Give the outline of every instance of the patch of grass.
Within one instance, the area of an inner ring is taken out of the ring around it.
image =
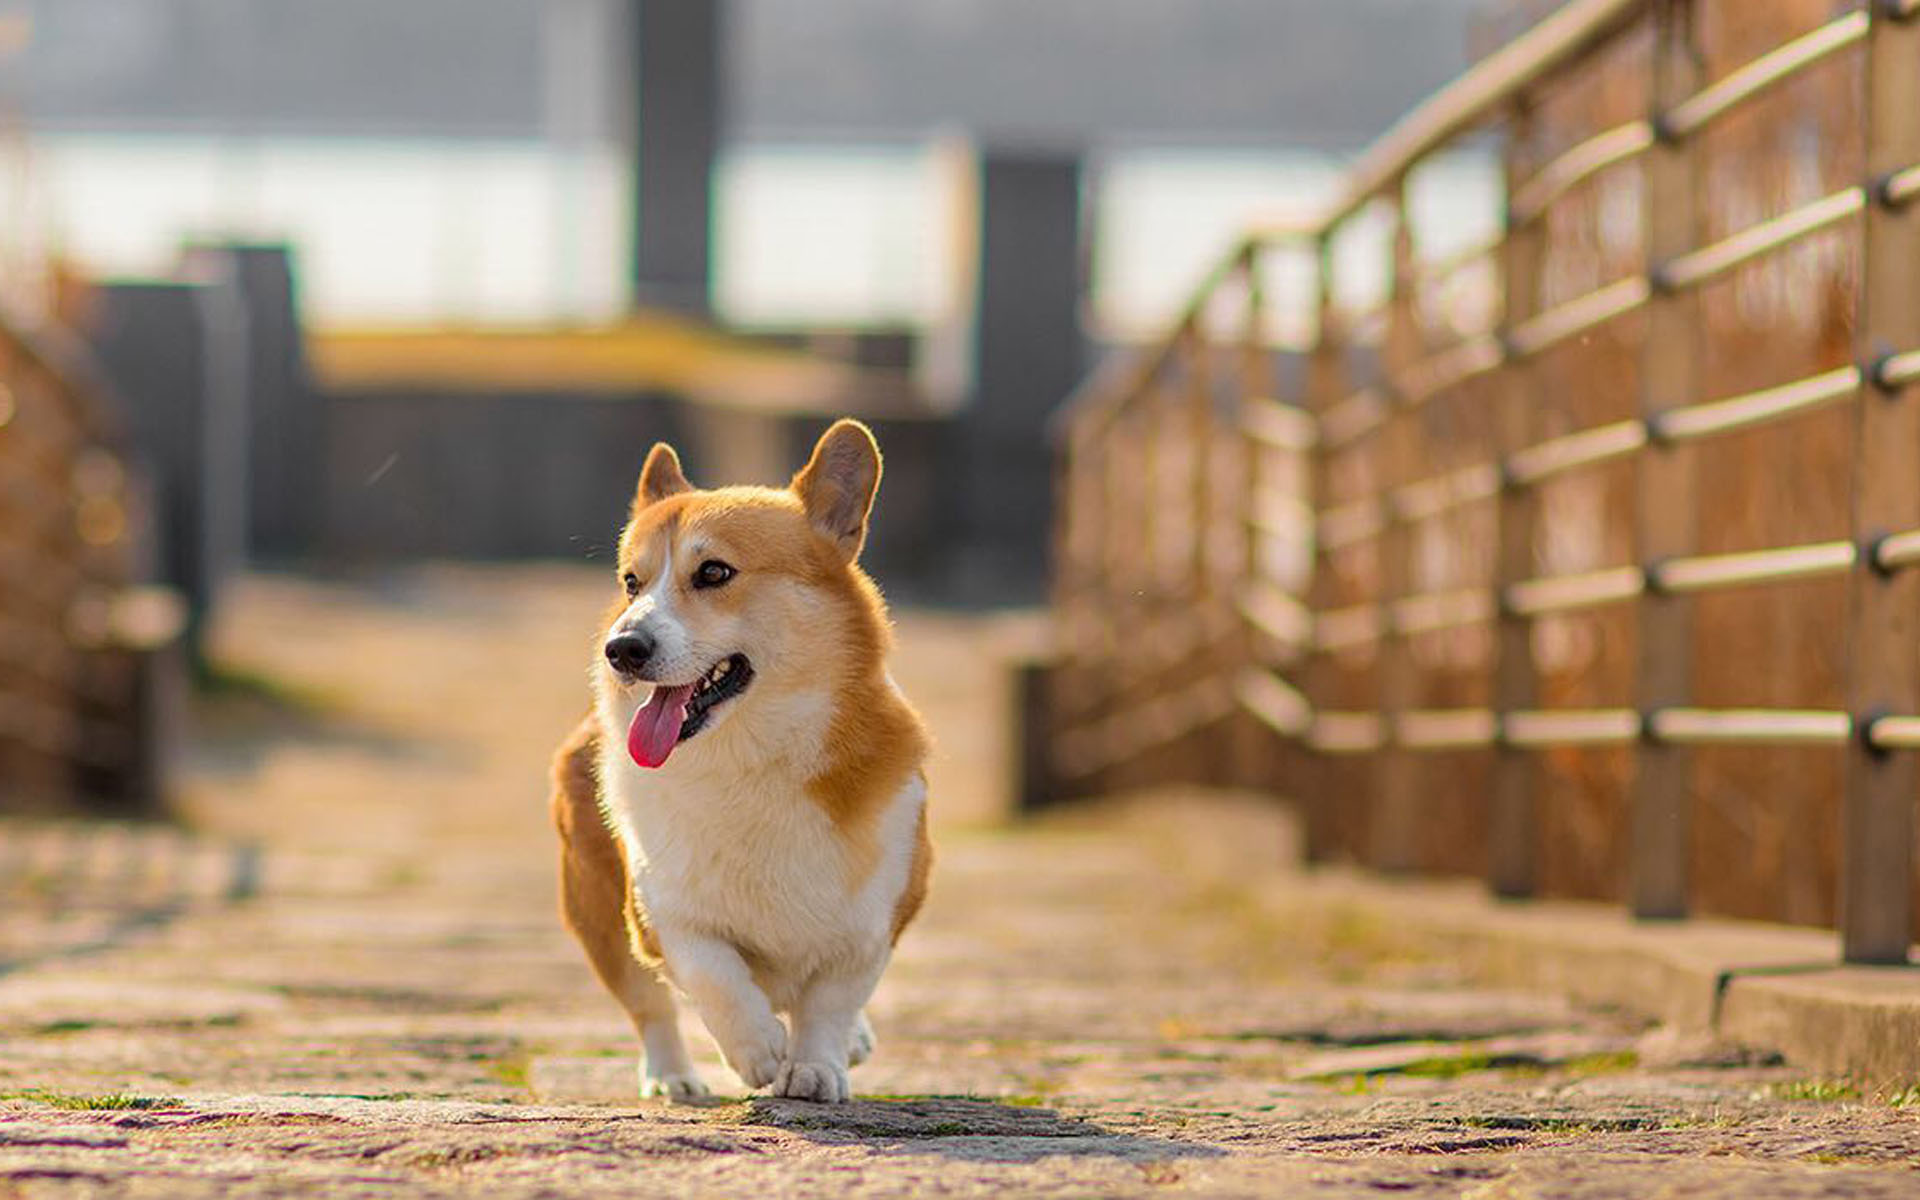
[[[521,1052],[487,1062],[485,1069],[489,1077],[506,1087],[531,1092],[530,1075],[531,1056],[527,1053]]]
[[[1400,1067],[1392,1073],[1422,1078],[1453,1079],[1465,1074],[1487,1070],[1495,1065],[1492,1059],[1484,1053],[1470,1052],[1457,1055],[1427,1058],[1414,1061]]]
[[[425,882],[428,877],[426,870],[421,864],[410,861],[391,863],[381,874],[381,882],[384,886],[398,890],[414,888]]]
[[[1631,1050],[1604,1052],[1577,1056],[1562,1063],[1558,1069],[1562,1072],[1582,1077],[1626,1072],[1639,1068],[1639,1059],[1637,1053]]]
[[[1843,1080],[1829,1080],[1807,1079],[1774,1084],[1767,1092],[1774,1099],[1797,1101],[1835,1102],[1861,1099],[1861,1094],[1858,1086]]]
[[[73,1033],[89,1030],[97,1027],[99,1023],[91,1020],[79,1019],[63,1019],[40,1025],[34,1028],[34,1033],[41,1035]]]
[[[938,1137],[951,1136],[962,1136],[969,1132],[968,1126],[964,1122],[956,1121],[943,1121],[928,1126],[925,1131],[925,1135]]]
[[[136,1096],[128,1093],[84,1094],[63,1093],[41,1088],[30,1088],[0,1093],[0,1099],[22,1100],[68,1111],[99,1111],[142,1110],[170,1107],[176,1103],[169,1098]]]
[[[1886,1093],[1878,1097],[1879,1102],[1889,1107],[1899,1108],[1920,1106],[1920,1083]]]
[[[1373,1079],[1365,1074],[1357,1073],[1335,1081],[1336,1090],[1343,1094],[1354,1095],[1362,1095],[1370,1093],[1373,1089]]]
[[[1023,1093],[1042,1097],[1058,1095],[1064,1087],[1061,1081],[1049,1076],[1024,1073],[1015,1073],[1013,1080]]]
[[[316,690],[292,684],[254,668],[204,660],[193,665],[192,686],[200,696],[213,700],[241,702],[293,713],[317,713],[335,707],[333,700]]]

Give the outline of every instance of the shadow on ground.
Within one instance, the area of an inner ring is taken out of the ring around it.
[[[922,1097],[859,1099],[838,1106],[757,1096],[750,1101],[741,1123],[777,1127],[826,1145],[864,1143],[879,1153],[933,1154],[956,1159],[1031,1158],[1035,1149],[1029,1144],[1022,1153],[1010,1153],[1006,1143],[1046,1141],[1040,1151],[1047,1155],[1071,1155],[1160,1160],[1185,1157],[1217,1157],[1225,1153],[1219,1148],[1124,1132],[1040,1106],[1003,1104],[971,1097],[930,1095]]]
[[[194,770],[231,776],[253,776],[278,750],[292,745],[317,750],[347,750],[393,763],[452,761],[454,752],[417,729],[402,733],[383,728],[354,709],[348,698],[311,687],[292,685],[250,669],[210,664],[197,669],[193,683],[192,707],[194,722],[192,761]]]

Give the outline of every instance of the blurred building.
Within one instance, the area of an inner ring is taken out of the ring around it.
[[[626,297],[631,0],[0,0],[0,9],[31,21],[31,42],[0,79],[0,99],[32,128],[42,215],[83,262],[115,273],[162,269],[182,232],[298,240],[312,313],[333,320],[586,318],[619,311]],[[951,284],[940,233],[948,174],[928,144],[948,133],[1089,151],[1089,183],[1106,215],[1095,283],[1101,315],[1133,328],[1150,324],[1147,297],[1167,296],[1250,210],[1302,202],[1324,189],[1335,165],[1466,63],[1468,0],[944,0],[734,0],[725,7],[724,149],[716,194],[716,296],[728,317],[778,325],[806,315],[859,322],[925,319]]]
[[[256,550],[551,554],[603,540],[603,531],[567,532],[624,486],[629,442],[660,431],[718,448],[762,474],[806,439],[805,429],[767,427],[765,394],[741,401],[735,347],[700,341],[708,370],[644,332],[585,350],[495,339],[488,354],[657,363],[641,376],[567,371],[501,388],[473,378],[488,356],[449,349],[444,330],[597,328],[624,321],[638,302],[711,312],[723,327],[853,369],[776,408],[794,426],[841,407],[900,422],[892,441],[926,460],[899,545],[1018,538],[1026,568],[1046,530],[1042,419],[1102,346],[1148,331],[1238,227],[1317,203],[1347,156],[1467,62],[1468,0],[412,0],[0,0],[0,17],[29,32],[0,77],[0,112],[27,135],[6,144],[27,181],[19,217],[91,275],[177,276],[182,242],[292,247],[298,287],[270,286],[256,329],[296,321],[304,344],[254,346],[288,388],[314,373],[313,395],[253,398]],[[594,464],[544,518],[507,499],[485,524],[516,531],[491,543],[433,513],[470,511],[536,441],[544,471]],[[1425,181],[1437,239],[1487,225],[1490,172],[1471,158]],[[634,193],[635,141],[664,146],[704,120],[719,133],[708,154],[695,136],[665,174],[698,185],[662,200]],[[690,252],[676,270],[703,273],[691,302],[645,283],[635,224]],[[930,523],[943,504],[1013,458],[988,529]],[[637,62],[675,76],[667,103],[689,105],[650,136]],[[301,517],[259,486],[266,477],[328,507]],[[423,350],[396,352],[393,331],[414,331]],[[1356,280],[1380,273],[1362,252],[1350,265]],[[635,395],[683,407],[622,408]],[[251,250],[236,263],[274,277]],[[409,496],[399,516],[382,488]]]

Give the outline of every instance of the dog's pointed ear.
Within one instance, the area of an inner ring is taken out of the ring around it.
[[[646,458],[633,504],[634,512],[669,496],[692,490],[692,486],[686,478],[675,450],[666,442],[656,442]]]
[[[793,477],[790,487],[798,496],[812,525],[833,542],[848,562],[859,556],[867,532],[868,520],[881,475],[881,455],[870,429],[858,421],[844,418],[836,422],[820,437],[806,466]]]

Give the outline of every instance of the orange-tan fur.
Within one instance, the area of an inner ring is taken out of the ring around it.
[[[605,986],[626,1006],[646,1044],[646,1087],[683,1100],[704,1093],[672,1031],[670,979],[694,1001],[730,1063],[750,1084],[809,1099],[845,1099],[845,1067],[871,1049],[871,1029],[858,1009],[891,948],[924,901],[931,864],[922,769],[929,742],[919,718],[885,672],[892,634],[878,590],[856,564],[879,471],[878,452],[864,426],[842,421],[830,429],[789,488],[691,489],[670,449],[658,445],[649,457],[620,547],[618,575],[632,582],[602,623],[609,639],[629,629],[670,627],[661,652],[668,663],[684,658],[704,673],[714,653],[744,652],[755,670],[744,692],[717,707],[707,728],[676,745],[657,771],[643,771],[626,758],[625,723],[652,687],[595,664],[596,709],[561,747],[555,759],[553,809],[562,842],[563,912]],[[697,587],[688,576],[694,559],[721,560],[736,572],[724,586]],[[790,1014],[792,1037],[772,1024],[772,1010]],[[837,930],[832,895],[843,896],[845,931]]]

